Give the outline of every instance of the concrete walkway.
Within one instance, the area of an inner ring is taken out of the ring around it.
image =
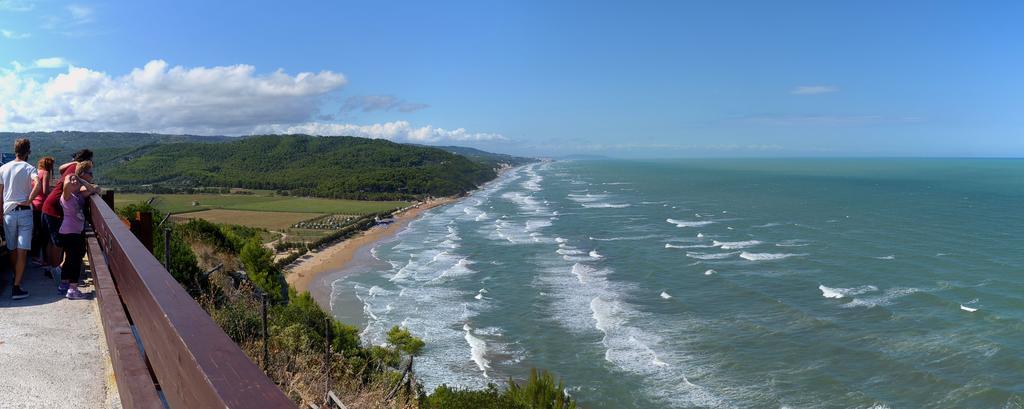
[[[33,268],[26,271],[23,286],[30,294],[27,299],[11,300],[12,273],[8,270],[0,273],[0,366],[0,408],[104,408],[121,406],[119,404],[96,300],[67,300],[57,293],[55,280],[45,278],[41,269]],[[82,288],[83,292],[93,292],[92,286]]]

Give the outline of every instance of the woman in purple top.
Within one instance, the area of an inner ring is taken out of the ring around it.
[[[82,261],[86,251],[86,242],[84,234],[85,218],[83,211],[86,201],[86,197],[99,192],[99,188],[91,184],[93,166],[91,161],[77,162],[75,173],[65,178],[60,202],[64,215],[57,236],[64,253],[64,259],[61,269],[61,283],[57,290],[64,294],[69,299],[83,299],[87,297],[78,290],[78,283],[82,265]]]

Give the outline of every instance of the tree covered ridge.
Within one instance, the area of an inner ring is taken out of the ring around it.
[[[337,198],[364,199],[403,199],[462,194],[495,177],[498,164],[474,160],[437,148],[395,143],[384,140],[342,136],[326,137],[303,135],[260,135],[219,143],[198,143],[194,142],[162,144],[140,151],[138,156],[124,156],[108,164],[102,175],[106,183],[133,185],[148,184],[162,184],[181,187],[214,186],[282,190],[290,194]]]

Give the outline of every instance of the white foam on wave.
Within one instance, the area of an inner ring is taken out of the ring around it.
[[[979,310],[976,308],[967,307],[961,304],[960,307],[961,310],[972,313],[973,313]]]
[[[474,263],[467,258],[461,258],[452,266],[444,270],[434,278],[428,281],[429,284],[474,274],[476,272],[469,267],[469,266]]]
[[[529,213],[543,213],[546,209],[544,205],[532,196],[517,191],[505,192],[501,197],[508,200],[517,205],[522,212]]]
[[[596,270],[593,268],[577,262],[572,266],[571,271],[572,274],[577,277],[577,280],[581,283],[586,283],[593,277]]]
[[[785,240],[775,244],[775,246],[780,247],[803,247],[808,245],[810,243],[797,239],[792,240]]]
[[[631,292],[635,289],[630,283],[608,280],[613,271],[610,267],[600,268],[594,265],[595,260],[577,261],[567,268],[560,260],[544,259],[547,273],[540,276],[537,283],[544,286],[537,289],[543,295],[558,298],[550,313],[552,319],[574,333],[588,334],[595,329],[603,334],[601,342],[606,360],[622,371],[639,375],[644,379],[644,390],[653,397],[672,406],[693,406],[695,402],[721,402],[721,400],[702,387],[690,384],[684,374],[695,368],[678,365],[681,355],[671,349],[660,352],[664,342],[657,327],[647,328],[647,323],[655,322],[651,315],[638,310],[622,299],[622,292]],[[669,394],[663,393],[668,385],[683,385],[682,390]]]
[[[752,261],[771,261],[784,259],[792,257],[797,257],[804,256],[807,254],[784,253],[750,253],[745,251],[740,254],[741,258]]]
[[[567,197],[571,200],[582,204],[596,202],[609,198],[607,194],[595,194],[587,193],[585,194],[568,194]]]
[[[875,296],[859,298],[855,298],[850,302],[842,305],[846,308],[863,307],[870,308],[888,305],[897,299],[902,297],[908,295],[921,291],[920,289],[909,287],[896,287],[886,290],[883,294]]]
[[[671,299],[672,297],[671,295],[666,292],[662,291],[664,292],[661,292],[660,297],[663,299]]]
[[[485,357],[487,350],[487,345],[485,341],[473,335],[472,329],[468,324],[464,324],[463,329],[465,333],[465,337],[464,338],[470,347],[470,358],[478,367],[485,377],[489,377],[487,371],[490,367],[490,362]]]
[[[872,257],[879,260],[893,260],[896,258],[895,255],[887,255],[889,256]]]
[[[716,260],[725,259],[733,256],[737,254],[737,252],[719,253],[707,253],[691,252],[687,252],[686,255],[688,257],[701,260]]]
[[[693,221],[679,220],[670,218],[665,220],[667,222],[681,228],[692,227],[699,227],[709,225],[716,222],[708,220],[704,221]]]
[[[439,246],[444,247],[451,249],[455,249],[460,247],[460,244],[450,239],[446,239],[446,240],[439,244]]]
[[[591,258],[596,259],[600,259],[604,258],[604,256],[600,254],[595,250],[593,250],[588,253],[588,254]]]
[[[625,236],[621,237],[599,238],[591,236],[589,238],[590,240],[601,241],[610,241],[633,240],[640,240],[664,237],[659,235],[645,235],[641,236]]]
[[[773,222],[771,223],[766,223],[766,224],[751,226],[754,228],[767,228],[772,227],[779,226],[782,224],[780,223]]]
[[[540,183],[543,181],[543,177],[534,173],[528,173],[531,177],[521,184],[522,188],[532,191],[540,191],[541,189]]]
[[[675,245],[668,243],[666,243],[664,247],[667,249],[681,249],[704,248],[711,248],[715,246],[710,245]]]
[[[726,250],[730,250],[741,249],[759,245],[763,242],[756,240],[741,241],[731,242],[721,242],[713,239],[713,246],[716,246]]]
[[[709,276],[717,273],[716,270],[711,269],[704,271],[704,275]]]
[[[597,203],[583,203],[582,206],[586,208],[623,208],[630,207],[630,204],[615,204],[603,202]]]
[[[825,298],[839,299],[850,296],[858,295],[870,292],[877,291],[877,287],[870,285],[848,288],[833,288],[822,285],[819,285],[819,289]]]

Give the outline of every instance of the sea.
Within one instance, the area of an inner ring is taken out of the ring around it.
[[[426,349],[415,361],[416,376],[430,390],[441,384],[472,388],[526,378],[531,368],[543,368],[565,381],[565,390],[587,408],[1024,408],[1024,159],[680,159],[676,160],[545,161],[514,168],[454,204],[427,211],[398,234],[366,249],[332,282],[331,309],[340,320],[360,325],[365,343],[382,344],[391,326],[403,326],[426,341]]]

